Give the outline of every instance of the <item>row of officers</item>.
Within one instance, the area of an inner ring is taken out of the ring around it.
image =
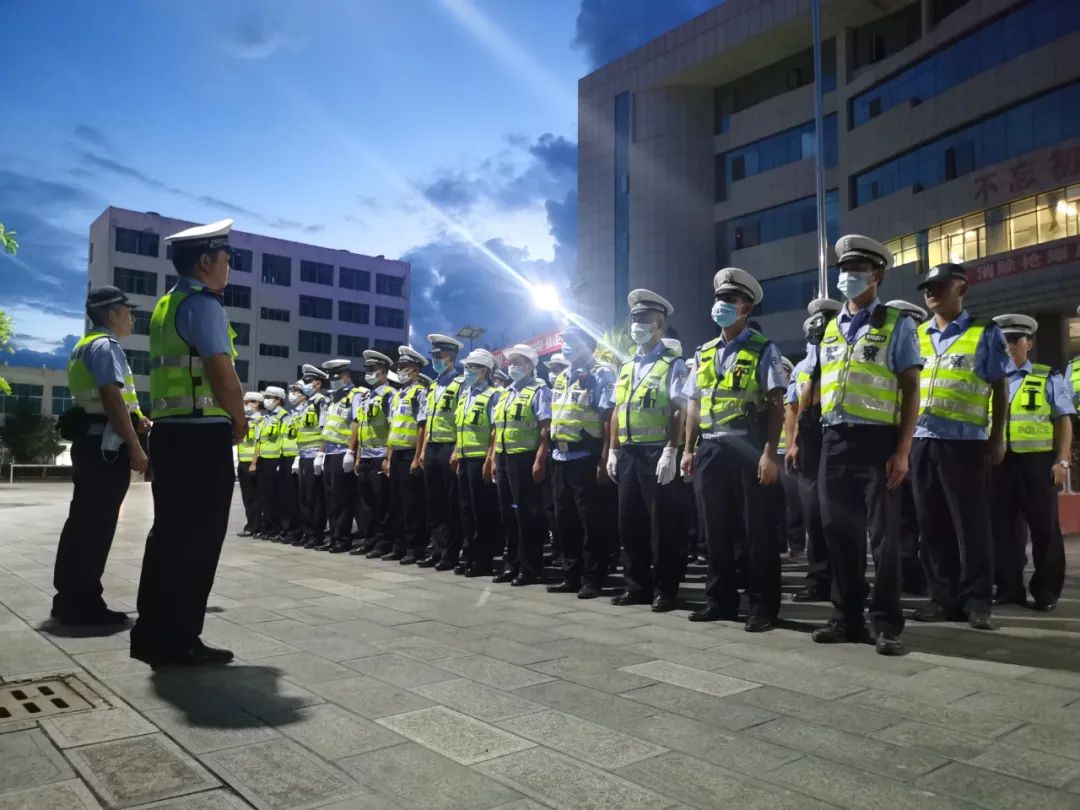
[[[690,621],[741,621],[750,633],[774,628],[781,605],[781,550],[786,535],[792,553],[805,543],[809,575],[795,601],[831,600],[834,617],[811,636],[816,643],[871,643],[885,656],[903,653],[901,590],[925,590],[930,600],[913,615],[919,622],[961,621],[989,631],[993,603],[1024,603],[1042,611],[1054,609],[1064,581],[1064,548],[1057,520],[1056,489],[1067,477],[1079,366],[1063,376],[1028,360],[1037,324],[1024,314],[977,320],[965,310],[966,271],[956,263],[934,266],[920,282],[928,311],[905,302],[880,303],[877,291],[893,259],[882,244],[854,234],[836,242],[843,302],[820,299],[809,305],[806,357],[793,367],[748,319],[763,297],[761,285],[746,270],[725,267],[714,275],[711,315],[719,334],[684,361],[678,342],[664,337],[674,307],[659,293],[636,289],[627,298],[634,355],[615,369],[596,360],[596,338],[578,325],[562,331],[565,368],[547,382],[537,378],[538,356],[528,344],[512,347],[504,381],[491,352],[475,349],[459,362],[462,344],[446,335],[429,335],[434,380],[420,374],[429,358],[404,345],[396,358],[365,351],[362,382],[347,359],[306,367],[295,385],[245,395],[242,414],[231,416],[247,524],[242,534],[527,586],[542,581],[544,541],[556,536],[563,579],[547,590],[595,599],[606,583],[613,546],[621,546],[623,589],[611,600],[618,605],[650,604],[658,613],[674,609],[686,569],[689,539],[695,534],[707,557],[706,604],[690,614]],[[124,336],[125,300],[97,318],[83,348]],[[1030,534],[1034,572],[1025,590],[1026,545]],[[874,561],[872,584],[867,582],[867,545]],[[102,380],[89,362],[86,386]],[[98,581],[93,604],[104,610]],[[194,332],[183,339],[196,355]]]

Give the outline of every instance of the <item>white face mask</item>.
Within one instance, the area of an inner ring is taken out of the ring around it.
[[[288,396],[288,401],[290,405],[295,406],[300,402],[300,397],[297,393],[291,392]]]
[[[246,407],[245,410],[245,415],[249,417],[253,416],[255,413],[255,409],[252,407]]]
[[[268,410],[268,411],[272,411],[276,409],[276,404],[277,400],[270,398],[264,398],[263,403],[264,408]]]
[[[366,373],[365,376],[365,381],[369,386],[373,387],[377,387],[379,383],[378,375],[374,373]]]
[[[509,364],[508,373],[512,380],[519,381],[525,378],[529,372],[529,367],[525,364]]]
[[[346,383],[343,378],[339,378],[330,381],[330,389],[335,392],[340,390],[345,387]]]
[[[837,284],[837,288],[846,299],[852,299],[857,298],[868,290],[870,286],[869,274],[863,273],[841,272],[838,278]]]
[[[643,345],[649,342],[654,335],[654,331],[651,325],[635,322],[630,325],[630,332],[632,340],[638,345]]]

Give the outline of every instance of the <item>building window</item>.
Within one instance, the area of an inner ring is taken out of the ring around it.
[[[300,273],[301,281],[311,283],[332,286],[334,273],[332,265],[304,260],[300,260]]]
[[[762,302],[753,311],[756,316],[803,309],[807,302],[818,296],[818,269],[813,269],[783,276],[762,280],[761,284],[764,295]],[[829,295],[835,299],[839,297],[835,287],[838,276],[837,267],[831,266],[826,269],[830,291]]]
[[[126,293],[142,295],[153,297],[157,295],[157,285],[158,277],[155,272],[143,271],[128,268],[114,267],[113,285]]]
[[[249,360],[235,359],[234,364],[238,378],[241,382],[246,384],[248,382],[249,370]]]
[[[134,375],[149,375],[150,371],[150,356],[149,351],[135,350],[127,350],[126,353],[129,365]]]
[[[379,273],[376,276],[376,293],[391,296],[400,297],[404,297],[404,279],[399,277],[392,276]]]
[[[282,286],[291,286],[291,258],[283,256],[265,253],[262,256],[262,282],[268,284]]]
[[[337,352],[340,356],[358,358],[362,357],[363,353],[369,346],[369,338],[338,334],[337,339]],[[394,349],[393,353],[387,356],[396,357],[396,344],[394,344]]]
[[[0,395],[0,412],[7,414],[13,414],[19,412],[28,412],[36,414],[41,414],[44,386],[24,383],[10,383],[11,393],[7,395]]]
[[[244,285],[228,284],[223,292],[222,300],[224,305],[228,307],[247,309],[251,309],[251,288]]]
[[[399,343],[391,340],[379,339],[373,340],[373,348],[395,361],[398,356],[398,351]]]
[[[115,238],[115,251],[158,258],[159,252],[159,235],[150,231],[138,231],[117,226]]]
[[[360,291],[370,291],[371,275],[369,271],[349,268],[345,267],[339,267],[339,286],[344,289],[348,289]]]
[[[230,259],[230,268],[235,271],[251,273],[253,265],[253,254],[251,250],[236,248],[232,248]]]
[[[332,319],[333,315],[333,301],[328,298],[301,295],[299,298],[299,315],[306,317],[310,317],[324,319]]]
[[[617,182],[624,178],[628,180],[630,169],[629,163],[632,120],[632,104],[630,92],[624,92],[616,97],[614,112],[614,168],[617,184],[613,190],[614,198],[614,284],[615,312],[619,312],[624,306],[629,290],[629,246],[630,242],[629,225],[629,204],[628,182],[623,183]]]
[[[230,324],[235,334],[234,339],[234,345],[239,346],[246,346],[250,345],[250,324],[246,323],[232,321]]]
[[[290,312],[285,309],[262,307],[260,315],[261,319],[271,321],[286,322],[290,322]]]
[[[347,301],[338,301],[338,320],[346,322],[361,324],[368,324],[370,316],[370,308],[368,304],[359,303]]]
[[[814,157],[816,153],[815,122],[811,121],[744,146],[726,153],[726,185],[730,184],[751,176],[767,172],[787,164]],[[835,167],[837,160],[837,119],[834,113],[823,118],[824,164],[827,168]]]
[[[152,312],[148,310],[136,310],[133,312],[134,320],[133,334],[142,335],[150,335],[150,324]]]
[[[870,64],[874,64],[899,52],[917,41],[921,32],[921,14],[920,3],[916,2],[902,8],[892,14],[878,18],[867,24],[852,31],[851,37],[850,60],[852,70],[856,71]]]
[[[718,260],[722,265],[730,262],[730,252],[817,231],[816,196],[810,196],[718,223]],[[827,240],[831,245],[838,237],[838,199],[836,190],[831,190],[825,194]]]
[[[289,358],[289,347],[284,345],[268,344],[262,342],[259,346],[259,352],[260,356],[284,358]]]
[[[396,308],[384,307],[377,306],[375,309],[375,326],[399,329],[403,329],[405,325],[404,316],[404,311]]]
[[[328,333],[304,330],[298,330],[298,350],[302,352],[325,354],[330,354],[332,345],[332,336]]]
[[[53,416],[58,416],[75,405],[70,390],[67,386],[57,386],[53,385],[51,389],[51,412]]]

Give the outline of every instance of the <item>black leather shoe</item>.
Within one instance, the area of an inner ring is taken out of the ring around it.
[[[829,596],[814,586],[806,586],[795,593],[792,597],[792,601],[796,603],[809,603],[829,601]]]
[[[123,612],[111,610],[103,606],[83,610],[53,609],[50,614],[56,622],[65,627],[105,627],[122,626],[128,623],[129,618],[127,614]]]
[[[387,561],[401,561],[407,556],[404,552],[396,551],[391,551],[380,556],[380,559]],[[413,562],[417,561],[416,560],[414,555]]]
[[[927,623],[933,623],[949,621],[951,618],[947,610],[940,604],[934,602],[930,602],[922,607],[915,610],[911,617],[916,621]]]
[[[333,541],[326,540],[320,546],[316,546],[314,550],[322,552],[326,552],[331,550],[334,546]]]
[[[880,632],[875,642],[876,653],[887,656],[897,656],[904,655],[906,651],[905,646],[898,636],[890,633]]]
[[[373,548],[364,555],[367,559],[381,559],[387,552],[381,549],[377,548]]]
[[[1027,601],[1026,595],[1023,590],[1012,592],[1008,592],[1000,589],[994,594],[993,601],[993,605],[1006,605],[1013,604],[1026,607]]]
[[[811,635],[812,642],[824,644],[847,643],[854,643],[859,644],[871,642],[871,637],[865,625],[861,623],[852,627],[847,626],[836,620],[830,620],[827,624],[814,630]]]
[[[1043,596],[1035,597],[1031,605],[1032,609],[1039,612],[1051,612],[1055,610],[1057,606],[1057,600],[1055,597]]]
[[[539,577],[522,574],[518,574],[510,583],[512,587],[521,587],[539,583]]]
[[[599,597],[601,594],[601,589],[594,585],[586,583],[579,590],[577,594],[577,599],[593,599]]]
[[[350,541],[346,541],[332,544],[328,550],[332,554],[336,554],[347,553],[351,551],[352,547]]]
[[[452,568],[454,574],[460,576],[467,575],[472,566],[473,565],[461,562]],[[493,570],[488,567],[489,575],[493,574]],[[437,566],[435,570],[439,570]]]
[[[253,532],[247,529],[245,529],[236,533],[237,536],[242,537],[249,537],[253,536]]]
[[[448,570],[445,568],[438,568],[441,563],[441,559],[432,555],[420,560],[416,563],[419,568],[434,568],[437,570]]]
[[[510,569],[508,569],[493,577],[493,582],[501,584],[511,582],[517,577],[517,573]]]
[[[234,656],[231,650],[215,648],[205,644],[200,639],[187,648],[175,650],[155,650],[132,644],[130,651],[130,656],[147,664],[154,668],[163,667],[177,667],[227,664],[233,660]]]
[[[661,594],[656,596],[652,603],[651,608],[652,612],[663,613],[669,612],[676,608],[676,597],[668,595]]]
[[[734,621],[738,619],[737,611],[731,610],[726,610],[715,604],[708,604],[702,608],[689,614],[688,619],[692,622],[709,622],[721,620]]]
[[[968,612],[968,622],[971,627],[975,629],[991,631],[998,628],[992,623],[989,610],[979,609],[975,609]]]
[[[581,587],[579,583],[575,583],[567,580],[564,580],[559,583],[547,586],[546,591],[549,593],[577,593]]]
[[[415,554],[407,554],[399,560],[399,565],[413,565],[418,564],[418,558]]]
[[[467,565],[462,564],[454,569],[455,574],[459,574],[459,569],[461,569],[460,573],[466,577],[471,578],[490,576],[494,574],[493,567],[489,564],[474,563]]]
[[[744,631],[752,633],[757,633],[766,632],[772,629],[775,625],[776,619],[773,617],[755,614],[751,614],[747,619],[744,625]]]
[[[460,567],[463,574],[466,569],[468,564],[455,561],[436,559],[432,567],[437,571],[442,571],[455,570]],[[425,560],[418,564],[422,567],[424,567]]]
[[[651,604],[652,599],[652,595],[637,591],[624,591],[624,592],[611,598],[611,603],[618,606],[643,605]]]
[[[349,550],[348,554],[355,556],[366,556],[371,550],[371,548],[363,545],[352,548]]]
[[[315,537],[311,537],[303,544],[303,548],[308,549],[316,549],[324,544],[324,540],[320,538]]]

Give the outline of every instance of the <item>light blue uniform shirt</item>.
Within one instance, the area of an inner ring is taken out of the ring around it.
[[[782,355],[776,344],[769,342],[762,351],[756,371],[756,382],[764,393],[787,388],[783,367]],[[717,351],[714,357],[714,367],[718,378],[726,375],[737,358],[739,351],[753,333],[747,326],[729,343],[721,336]],[[749,433],[745,424],[737,424],[743,420],[736,420],[735,424],[718,425],[709,431],[701,434],[703,439],[718,438],[722,436],[745,436]],[[685,385],[685,394],[687,398],[697,401],[701,399],[701,393],[697,383],[697,373],[690,376]],[[695,353],[695,368],[700,368],[701,360],[701,352],[699,348]]]
[[[1007,343],[999,327],[991,322],[984,331],[976,348],[974,372],[987,383],[992,384],[1005,377],[1012,362],[1007,350]],[[938,416],[922,413],[919,417],[914,434],[915,438],[933,438],[949,440],[986,440],[989,436],[989,427],[973,425]],[[929,335],[936,352],[940,354],[948,349],[970,325],[974,319],[965,309],[956,320],[948,324],[943,330],[938,328],[934,320],[930,321]]]
[[[813,360],[808,354],[795,365],[784,396],[784,403],[787,405],[799,405],[800,389],[797,379],[800,373],[810,373],[813,366]]]
[[[1053,371],[1048,375],[1046,389],[1046,396],[1051,408],[1052,417],[1056,419],[1062,416],[1076,414],[1069,387],[1060,373]],[[1018,368],[1011,359],[1008,374],[1008,399],[1011,404],[1024,379],[1032,370],[1032,363],[1028,361]]]
[[[352,405],[352,420],[358,423],[360,412],[372,398],[382,398],[382,408],[388,419],[391,415],[391,406],[394,390],[388,384],[384,383],[363,396],[354,397]],[[387,454],[387,447],[369,447],[360,445],[360,458],[385,458]]]
[[[83,361],[89,370],[94,379],[95,384],[99,387],[114,385],[123,387],[126,375],[131,371],[125,354],[116,337],[110,331],[105,330],[107,336],[99,338],[89,345],[83,355]]]
[[[587,373],[593,380],[593,385],[589,390],[588,405],[599,410],[602,418],[605,422],[610,419],[610,414],[614,406],[614,393],[616,381],[616,374],[608,366],[599,366],[594,363],[587,369],[571,369],[568,376],[568,386],[571,382],[569,375],[575,376],[580,371]],[[587,451],[581,450],[563,451],[558,447],[558,443],[553,443],[552,458],[557,461],[573,461],[593,455]]]

